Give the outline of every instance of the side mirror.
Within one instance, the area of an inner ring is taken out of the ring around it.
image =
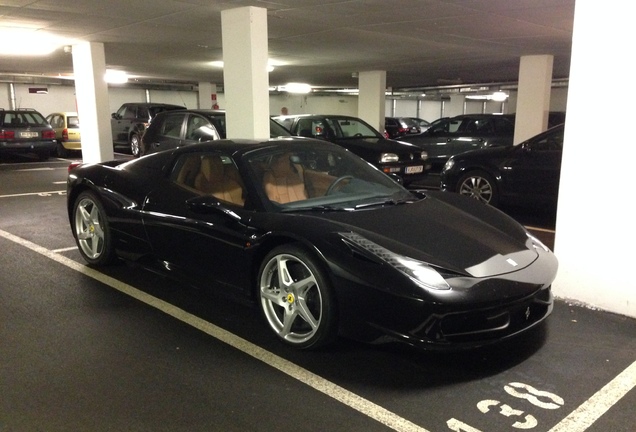
[[[224,205],[215,198],[211,196],[200,196],[186,200],[186,206],[195,213],[202,214],[219,214],[227,217],[237,222],[241,222],[241,217],[229,208]]]
[[[119,115],[118,117],[117,113],[111,113],[111,118],[114,119],[119,119]]]

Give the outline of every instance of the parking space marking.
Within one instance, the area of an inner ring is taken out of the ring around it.
[[[30,193],[11,194],[5,195],[0,195],[0,198],[23,197],[24,196],[43,196],[43,197],[55,195],[64,195],[66,194],[66,190],[59,190],[57,191],[36,192]]]
[[[548,432],[583,432],[604,414],[625,395],[630,391],[636,387],[636,361],[630,365],[630,366],[581,405]]]
[[[103,274],[89,267],[1,229],[0,236],[27,248],[63,265],[94,279],[167,314],[272,367],[359,412],[396,431],[403,432],[429,432],[429,431],[370,401],[352,392],[270,352],[219,327],[170,304],[109,276]]]

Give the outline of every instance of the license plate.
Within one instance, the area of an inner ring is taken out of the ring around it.
[[[423,172],[423,166],[411,166],[405,168],[405,173],[408,174],[412,174],[419,173]]]
[[[20,138],[34,138],[39,136],[39,133],[37,132],[20,132],[19,135]]]

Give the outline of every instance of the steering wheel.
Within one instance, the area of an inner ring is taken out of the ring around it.
[[[361,137],[364,135],[361,133],[357,133],[352,136],[356,137]]]
[[[329,195],[333,193],[335,190],[337,185],[346,180],[354,179],[352,175],[345,175],[337,178],[330,184],[325,194],[325,195]]]

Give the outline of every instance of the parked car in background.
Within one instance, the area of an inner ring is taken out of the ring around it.
[[[408,117],[386,117],[384,126],[386,131],[391,139],[396,139],[408,135],[419,134],[421,131],[420,126],[412,118]]]
[[[290,130],[293,135],[322,139],[339,145],[349,150],[378,168],[387,174],[398,176],[406,186],[424,179],[430,167],[426,153],[416,146],[404,143],[386,138],[366,122],[356,117],[340,115],[315,115],[303,114],[301,115],[277,116],[272,118]]]
[[[56,154],[60,157],[67,157],[71,151],[81,151],[81,137],[78,114],[75,112],[56,112],[48,115],[46,119],[55,131],[56,139],[57,143],[56,148]]]
[[[429,128],[419,135],[404,136],[401,140],[419,146],[429,154],[433,172],[439,173],[448,159],[453,155],[479,148],[502,146],[512,146],[514,137],[514,115],[482,114],[468,114],[453,117],[440,119],[432,124]]]
[[[102,266],[119,259],[131,260],[148,269],[229,298],[253,304],[255,308],[242,308],[240,312],[261,314],[263,327],[282,343],[298,349],[315,349],[333,342],[339,335],[370,343],[399,342],[425,349],[466,349],[506,340],[535,328],[549,316],[553,307],[552,284],[559,264],[553,253],[512,218],[497,210],[461,196],[438,192],[409,191],[352,153],[325,141],[287,137],[262,141],[210,141],[129,160],[86,164],[70,168],[67,186],[67,208],[70,227],[82,258],[92,266]]]
[[[37,155],[40,160],[47,160],[56,147],[55,131],[41,113],[33,109],[27,109],[7,110],[0,108],[0,154],[33,153]]]
[[[533,137],[518,145],[509,147],[499,147],[476,150],[453,156],[448,160],[441,173],[441,190],[454,192],[471,197],[488,204],[495,206],[507,204],[522,205],[542,205],[556,208],[560,176],[564,129],[564,125],[559,125]]]
[[[226,119],[224,110],[198,109],[191,110],[175,110],[165,111],[156,115],[143,136],[140,147],[140,154],[142,155],[206,141],[226,138]],[[270,137],[291,136],[290,132],[274,120],[270,119]]]
[[[139,157],[139,145],[142,137],[146,129],[154,116],[161,112],[169,110],[185,109],[186,107],[178,105],[159,103],[124,103],[117,111],[111,115],[111,126],[114,146],[126,146],[134,157]]]

